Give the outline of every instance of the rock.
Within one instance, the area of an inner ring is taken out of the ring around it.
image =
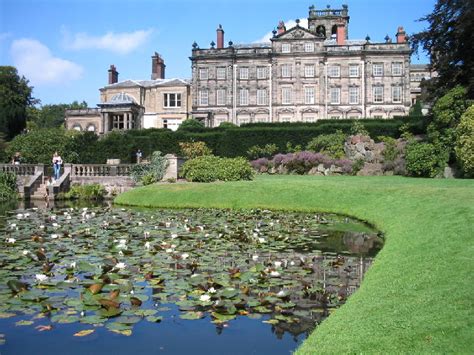
[[[363,168],[356,174],[359,176],[380,176],[384,174],[382,164],[378,163],[365,163]]]
[[[454,169],[448,166],[444,168],[443,177],[448,179],[455,178],[455,173]]]
[[[323,173],[324,173],[326,169],[325,170],[324,164],[319,164],[317,167],[317,171]]]

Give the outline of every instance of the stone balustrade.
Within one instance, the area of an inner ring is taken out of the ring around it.
[[[71,167],[71,177],[96,177],[119,176],[130,176],[130,171],[133,165],[131,164],[106,165],[104,164],[72,164]]]
[[[22,164],[18,165],[8,164],[0,164],[0,172],[10,172],[15,174],[19,176],[30,176],[35,175],[35,173],[37,165],[33,164]]]

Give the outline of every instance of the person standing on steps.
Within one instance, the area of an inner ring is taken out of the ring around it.
[[[141,163],[142,157],[142,152],[139,148],[136,153],[136,163],[139,164]]]
[[[21,161],[21,156],[20,152],[16,152],[13,157],[12,160],[12,164],[17,165],[19,165]]]
[[[54,180],[58,180],[61,174],[60,175],[61,166],[63,163],[62,159],[58,153],[57,150],[53,155],[52,161],[53,165],[54,175]]]

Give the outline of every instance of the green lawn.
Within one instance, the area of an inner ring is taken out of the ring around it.
[[[178,184],[156,185],[138,188],[118,196],[115,202],[123,204],[162,207],[215,207],[248,208],[261,207],[273,209],[304,210],[337,212],[354,216],[369,221],[385,233],[386,242],[358,291],[338,310],[319,326],[298,351],[298,354],[354,352],[440,352],[471,353],[474,349],[474,279],[474,180],[413,179],[398,177],[343,177],[275,176],[271,177],[258,177],[255,181],[205,184]]]

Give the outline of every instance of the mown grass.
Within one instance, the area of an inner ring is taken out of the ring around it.
[[[368,272],[359,290],[339,309],[320,325],[298,350],[298,354],[382,352],[399,353],[439,352],[470,353],[474,350],[474,282],[473,278],[474,242],[474,180],[462,180],[411,179],[399,177],[341,177],[276,176],[272,177],[258,177],[255,181],[226,183],[154,185],[135,189],[117,197],[116,202],[122,204],[159,207],[186,207],[261,208],[336,212],[354,216],[369,221],[385,233],[386,243]]]

